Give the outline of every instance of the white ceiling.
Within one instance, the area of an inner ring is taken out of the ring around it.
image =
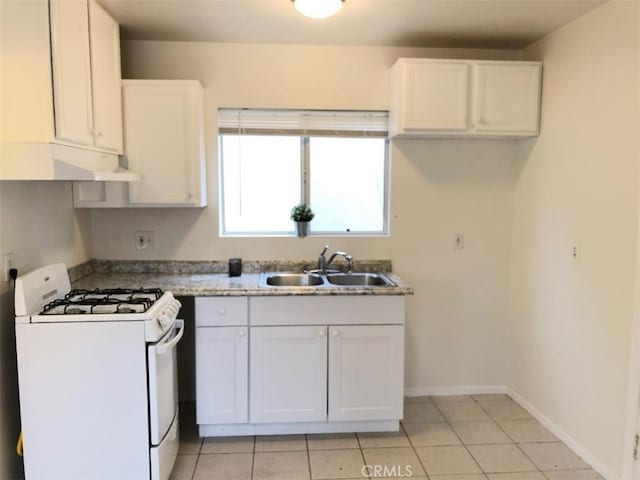
[[[323,20],[308,19],[298,13],[290,0],[100,0],[121,25],[123,37],[127,39],[261,43],[372,45],[436,47],[521,48],[605,2],[605,0],[346,0],[342,10],[334,17]]]

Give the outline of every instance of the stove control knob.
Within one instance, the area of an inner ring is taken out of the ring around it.
[[[171,321],[169,317],[164,313],[160,315],[157,320],[159,325],[163,328],[164,328],[168,327],[171,323]]]

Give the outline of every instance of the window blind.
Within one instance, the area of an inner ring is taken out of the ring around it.
[[[330,136],[356,137],[360,136],[373,137],[388,137],[388,111],[338,111],[316,110],[293,110],[220,108],[218,114],[219,134],[277,135]]]

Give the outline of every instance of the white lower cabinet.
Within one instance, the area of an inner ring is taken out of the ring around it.
[[[204,297],[196,299],[196,341],[197,419],[201,436],[217,436],[292,433],[316,433],[397,430],[403,411],[404,367],[404,298],[400,296],[334,296],[322,297],[310,295],[283,297]]]
[[[242,424],[248,421],[249,332],[248,321],[248,299],[244,297],[198,297],[195,302],[196,312],[196,419],[198,424]]]
[[[329,326],[329,344],[328,417],[329,421],[343,421],[389,419],[400,418],[402,414],[403,400],[404,327],[400,325],[373,325],[369,326]]]
[[[327,416],[327,359],[326,326],[283,326],[281,327],[252,327],[250,341],[250,421],[255,423],[266,422],[304,422],[325,421]]]
[[[198,424],[225,423],[223,424],[246,423],[248,419],[248,327],[197,327],[196,340],[196,386],[197,390],[196,419]]]

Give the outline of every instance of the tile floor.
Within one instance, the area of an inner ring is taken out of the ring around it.
[[[199,439],[195,424],[192,404],[182,405],[181,445],[172,480],[312,480],[380,478],[410,478],[421,480],[603,480],[596,472],[516,403],[504,394],[443,397],[410,397],[405,400],[405,414],[400,432],[321,435],[297,435],[218,438]],[[371,466],[364,471],[371,476],[362,475],[364,465]]]

